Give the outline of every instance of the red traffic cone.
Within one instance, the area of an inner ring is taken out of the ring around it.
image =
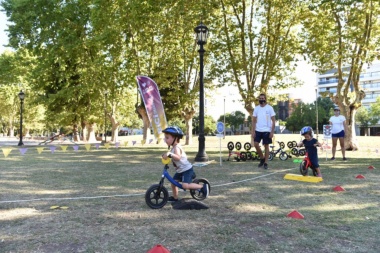
[[[358,179],[362,179],[366,178],[362,175],[360,174],[355,177]]]
[[[345,191],[345,189],[338,185],[339,186],[334,187],[333,190],[336,191]]]
[[[288,217],[298,219],[304,219],[304,216],[300,213],[297,211],[295,210],[291,212],[286,216]]]
[[[375,167],[371,165],[367,168],[370,169],[375,169]]]
[[[149,253],[170,253],[170,251],[166,248],[163,246],[159,244],[157,244],[157,245],[153,247],[153,248],[146,252]]]

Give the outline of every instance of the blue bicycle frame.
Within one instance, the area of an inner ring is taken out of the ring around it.
[[[164,178],[167,178],[172,184],[185,191],[187,190],[183,189],[182,184],[181,184],[173,179],[170,175],[168,171],[169,167],[168,165],[165,165],[162,173],[162,179],[161,181],[163,185]]]

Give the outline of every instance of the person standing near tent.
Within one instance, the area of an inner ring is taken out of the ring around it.
[[[331,160],[335,160],[335,156],[337,144],[337,140],[339,139],[341,149],[343,158],[343,161],[346,161],[347,159],[345,156],[345,147],[344,142],[345,132],[347,132],[346,119],[343,115],[340,115],[340,110],[338,106],[334,106],[334,116],[331,116],[329,120],[330,125],[332,125],[331,134],[332,132],[332,156]]]
[[[254,140],[254,144],[256,151],[260,158],[260,162],[258,168],[264,166],[264,169],[268,169],[269,146],[272,142],[272,139],[274,135],[275,125],[275,113],[272,106],[268,105],[266,99],[266,94],[259,94],[259,106],[256,106],[253,113],[253,123],[252,128]],[[265,157],[259,145],[261,140],[265,148]]]

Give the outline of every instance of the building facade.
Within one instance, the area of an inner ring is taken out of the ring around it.
[[[375,63],[368,66],[360,75],[360,85],[364,91],[366,95],[362,102],[362,106],[368,109],[372,103],[376,102],[376,98],[380,96],[380,63]],[[336,76],[337,69],[333,69],[317,76],[317,84],[318,94],[327,93],[327,92],[335,94],[337,91],[338,80]],[[372,126],[374,129],[380,126],[379,122],[376,126]],[[349,71],[349,67],[342,70],[345,71]],[[351,91],[353,91],[353,87],[351,87]]]

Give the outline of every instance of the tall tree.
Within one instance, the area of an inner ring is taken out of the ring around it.
[[[291,75],[296,65],[297,60],[296,55],[299,49],[299,40],[297,34],[297,27],[299,20],[300,2],[291,0],[238,0],[220,0],[220,14],[215,21],[215,34],[217,35],[212,49],[215,59],[213,71],[217,72],[221,84],[232,84],[237,86],[246,110],[252,115],[259,93],[265,93],[272,88],[281,89],[299,83]]]
[[[358,148],[358,144],[355,137],[355,114],[360,106],[365,94],[359,83],[360,79],[360,75],[364,70],[363,66],[371,62],[379,56],[378,52],[380,40],[380,3],[376,0],[314,0],[309,2],[309,7],[301,13],[304,29],[304,36],[307,54],[319,73],[323,73],[330,69],[335,69],[335,74],[338,80],[337,94],[329,94],[333,100],[341,109],[341,114],[345,116],[348,127],[348,132],[345,137],[345,148],[354,150]]]

